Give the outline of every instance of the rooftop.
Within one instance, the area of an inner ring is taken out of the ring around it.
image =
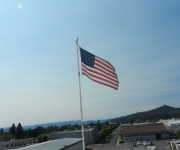
[[[71,133],[78,132],[82,132],[82,130],[72,130],[68,131],[64,131],[52,133],[50,134],[60,134],[63,133],[61,134],[66,133]],[[96,128],[90,128],[88,129],[84,129],[84,132],[89,132],[93,130],[94,129]]]
[[[28,150],[26,149],[31,150],[60,150],[64,148],[66,146],[64,145],[69,146],[70,146],[80,142],[82,141],[82,138],[64,138],[62,139],[54,140],[50,141],[37,144],[29,146],[28,146],[21,148],[16,149],[19,150]]]

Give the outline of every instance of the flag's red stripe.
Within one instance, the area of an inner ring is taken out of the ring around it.
[[[85,65],[83,64],[82,63],[83,67],[84,68],[90,72],[92,72],[99,75],[104,77],[108,79],[117,83],[119,83],[118,79],[114,77],[113,78],[113,79],[109,77],[110,76],[106,73],[100,73],[96,71],[97,70],[93,68],[91,69]],[[112,77],[112,76],[111,75],[111,77]]]
[[[97,56],[96,55],[97,59],[96,60],[101,63],[105,66],[106,66],[112,70],[114,71],[112,72],[115,72],[115,68],[107,61]],[[98,60],[99,59],[101,60]]]
[[[114,89],[117,90],[118,89],[117,85],[116,87],[110,85],[103,82],[98,81],[100,80],[96,80],[92,78],[90,77],[92,76],[87,75],[89,74],[83,73],[81,74],[85,75],[90,79],[95,82],[105,85]]]
[[[89,72],[83,68],[82,67],[82,71],[86,72],[87,74],[93,77],[106,82],[111,84],[115,86],[118,86],[118,83],[114,83],[109,80],[104,79],[100,77],[96,76],[92,74],[90,73],[92,72]]]

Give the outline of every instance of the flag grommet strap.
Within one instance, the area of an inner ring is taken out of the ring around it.
[[[80,50],[82,66],[82,74],[87,76],[90,79],[95,82],[102,84],[106,86],[108,86],[114,89],[118,90],[119,83],[117,75],[115,72],[115,68],[107,61],[103,59],[92,54],[80,47],[79,46]]]

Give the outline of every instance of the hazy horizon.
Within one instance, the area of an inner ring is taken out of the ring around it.
[[[63,122],[69,122],[73,121],[71,122],[76,121],[81,121],[81,119],[77,120],[79,119],[75,120],[67,120],[61,121],[51,122],[41,123],[35,124],[37,123],[33,124],[25,125],[20,124],[23,126],[31,126],[45,124],[49,124]],[[134,114],[138,113],[140,112],[133,112],[135,113],[124,115],[126,116],[122,116],[107,118],[100,119],[94,120],[96,119],[83,120],[83,122],[94,121],[101,120],[105,120],[103,121],[117,118],[123,117]],[[3,128],[7,128],[11,127],[11,125],[6,127],[1,127]],[[151,110],[146,110],[142,112],[150,111]],[[179,108],[177,107],[172,107],[174,108]],[[157,108],[162,107],[160,106],[158,107]],[[170,105],[165,105],[168,106]],[[155,109],[156,109],[156,108],[152,108]],[[163,104],[162,106],[164,106]],[[169,106],[171,107],[173,106]]]

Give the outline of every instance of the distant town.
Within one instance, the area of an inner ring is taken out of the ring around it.
[[[180,138],[180,109],[164,105],[158,108],[145,112],[141,112],[134,114],[109,120],[110,119],[105,120],[89,121],[84,124],[84,133],[85,143],[86,149],[103,149],[103,144],[108,143],[110,147],[112,140],[116,141],[116,148],[127,149],[127,147],[131,150],[138,148],[141,149],[158,149],[160,150],[166,148],[180,150],[180,140],[177,139]],[[11,127],[6,132],[2,127],[0,130],[0,150],[7,149],[28,149],[33,150],[41,148],[43,149],[43,146],[50,147],[54,145],[58,149],[70,148],[74,147],[78,147],[82,148],[82,132],[81,127],[78,121],[74,121],[73,124],[67,124],[59,126],[51,125],[47,127],[39,126],[33,129],[32,128],[24,129],[20,122],[17,126],[13,123]],[[168,118],[168,115],[172,117],[173,114],[175,116],[172,118]],[[161,117],[161,119],[157,118]]]

